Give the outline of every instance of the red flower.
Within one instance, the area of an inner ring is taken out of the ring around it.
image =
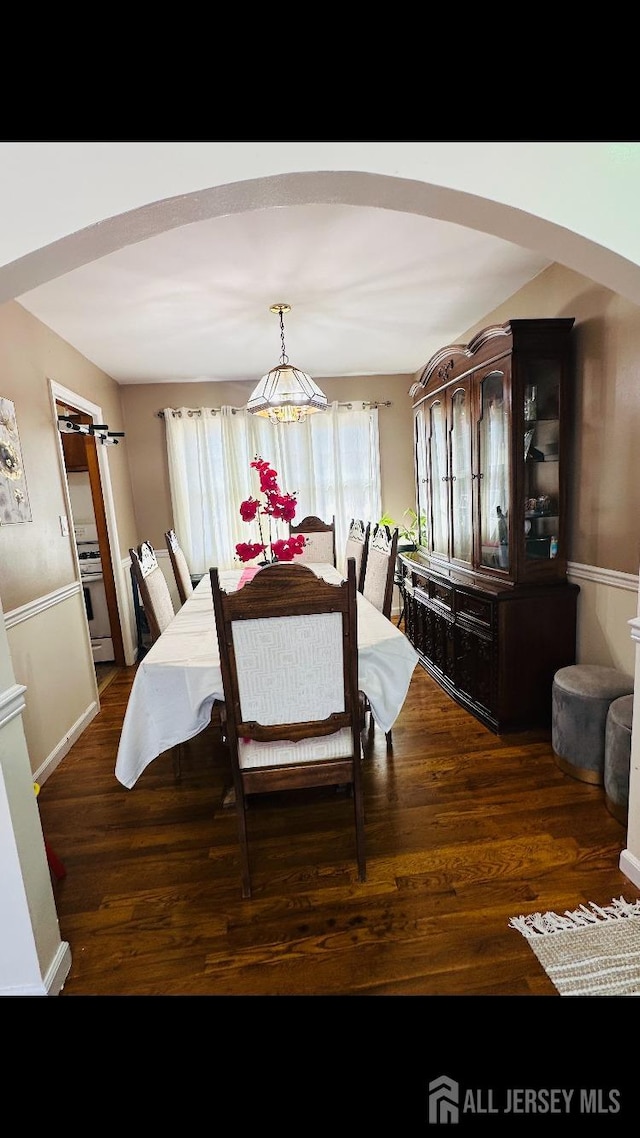
[[[256,543],[240,543],[236,545],[236,553],[239,560],[243,562],[250,561],[264,552],[266,548],[264,545]]]
[[[267,500],[263,506],[257,498],[250,497],[241,503],[239,511],[244,522],[252,522],[257,519],[260,538],[260,543],[241,543],[236,546],[236,556],[242,563],[264,554],[264,562],[279,561],[291,561],[304,550],[306,539],[301,535],[271,541],[271,518],[290,523],[296,515],[297,501],[295,494],[282,493],[279,488],[277,471],[261,458],[257,456],[249,465],[258,471],[261,491]],[[261,516],[269,517],[267,540],[263,534]]]
[[[257,499],[249,498],[241,503],[240,508],[240,513],[244,521],[250,522],[255,519],[260,504]]]
[[[263,512],[285,521],[291,521],[295,517],[297,505],[296,498],[289,494],[282,495],[276,492],[266,492],[267,504]]]
[[[303,550],[299,546],[297,536],[287,539],[283,539],[274,541],[271,546],[273,554],[278,561],[285,562],[291,561]]]
[[[260,479],[260,488],[263,493],[270,491],[279,492],[277,481],[277,473],[274,469],[270,467],[269,463],[258,458],[250,464],[250,465],[258,470]]]

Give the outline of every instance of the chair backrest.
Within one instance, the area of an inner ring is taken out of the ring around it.
[[[354,791],[358,861],[361,880],[365,872],[361,779],[361,745],[358,678],[355,562],[350,559],[346,579],[336,586],[321,579],[306,565],[282,562],[266,566],[238,591],[226,593],[220,587],[218,569],[209,570],[220,656],[226,711],[225,731],[231,756],[242,861],[243,897],[251,896],[244,795],[331,785],[351,785]]]
[[[370,537],[362,592],[365,598],[390,619],[392,602],[399,530],[377,522]]]
[[[335,515],[330,523],[325,522],[317,516],[306,516],[297,526],[290,523],[289,528],[290,535],[303,533],[307,540],[303,553],[295,557],[296,563],[329,563],[336,567],[335,528]]]
[[[344,560],[345,572],[348,559],[354,557],[356,570],[356,583],[358,591],[362,592],[363,587],[370,534],[370,523],[365,524],[361,519],[352,519],[349,527],[345,549],[345,556]]]
[[[189,569],[186,558],[173,529],[165,532],[165,538],[181,604],[184,604],[187,598],[193,591],[193,586]]]
[[[156,641],[175,615],[171,594],[162,570],[158,564],[154,549],[149,540],[141,543],[137,550],[131,547],[129,551],[132,568],[137,584],[153,642]]]

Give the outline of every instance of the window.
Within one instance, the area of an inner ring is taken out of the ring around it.
[[[239,512],[240,502],[257,493],[257,477],[250,464],[257,454],[278,470],[280,489],[297,496],[296,522],[311,514],[328,521],[335,515],[338,568],[351,517],[378,520],[381,510],[378,408],[362,404],[343,405],[334,402],[327,411],[312,415],[298,424],[276,425],[236,408],[164,409],[174,526],[193,575],[205,574],[213,565],[221,569],[236,567],[235,545],[249,539],[248,524],[243,522]],[[285,537],[289,531],[286,523],[277,523],[277,537]]]

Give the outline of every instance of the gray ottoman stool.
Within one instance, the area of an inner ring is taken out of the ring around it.
[[[604,781],[605,737],[607,714],[614,699],[633,693],[633,678],[615,668],[596,665],[571,665],[560,669],[555,674],[552,687],[552,745],[556,762],[560,769],[578,780],[601,786]]]
[[[633,695],[629,694],[618,698],[611,703],[606,720],[604,777],[605,803],[610,813],[623,825],[627,824],[630,769],[632,719],[633,711]]]

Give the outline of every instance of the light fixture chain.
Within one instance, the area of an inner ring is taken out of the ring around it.
[[[279,313],[280,321],[281,343],[282,348],[281,353],[281,363],[284,364],[288,363],[288,357],[286,353],[284,332],[283,313],[281,308]]]

